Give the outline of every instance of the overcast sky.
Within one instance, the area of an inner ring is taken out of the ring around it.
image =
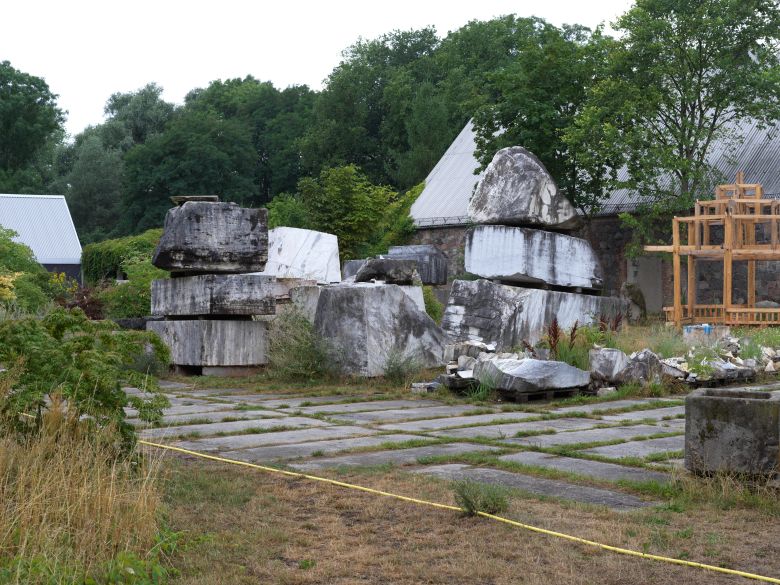
[[[319,90],[325,77],[340,62],[341,51],[360,37],[370,39],[397,28],[404,30],[434,25],[441,37],[474,19],[484,20],[506,14],[542,17],[554,24],[577,23],[592,27],[610,22],[630,6],[630,0],[514,0],[429,1],[421,0],[360,1],[354,0],[241,0],[132,0],[119,3],[114,0],[3,0],[0,12],[0,60],[9,60],[16,69],[45,78],[63,109],[68,110],[67,131],[72,134],[103,120],[103,106],[111,93],[131,91],[153,81],[165,88],[164,98],[179,104],[190,89],[207,85],[211,80],[247,76],[271,81],[278,87],[304,83]]]

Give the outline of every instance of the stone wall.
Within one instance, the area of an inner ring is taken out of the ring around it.
[[[447,259],[448,278],[450,282],[465,273],[464,262],[466,232],[470,226],[454,226],[450,227],[427,227],[416,231],[408,243],[413,244],[432,244],[443,253]]]

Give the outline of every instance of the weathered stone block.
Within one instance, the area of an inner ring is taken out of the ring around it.
[[[176,320],[172,321],[154,321],[147,324],[147,329],[156,332],[171,351],[171,362],[176,365],[191,366],[254,366],[266,364],[268,360],[268,338],[267,323],[258,321],[200,320]]]
[[[780,469],[780,393],[772,392],[752,391],[748,389],[699,389],[688,395],[686,401],[685,464],[690,471],[700,473],[723,472],[756,475],[772,475]]]
[[[416,261],[419,275],[423,284],[432,285],[439,285],[447,283],[447,259],[441,251],[434,246],[422,244],[418,245],[396,246],[390,247],[387,254],[379,257],[383,258],[404,259]]]
[[[587,386],[590,381],[590,374],[564,362],[539,360],[527,358],[522,360],[512,359],[494,359],[477,361],[474,366],[474,377],[482,383],[488,384],[502,391],[519,394],[540,392],[550,390],[574,389]]]
[[[167,279],[155,280],[152,284],[152,314],[173,316],[218,315],[267,315],[275,313],[276,301],[276,283],[274,277],[248,274],[222,275],[209,274]]]
[[[345,373],[371,377],[383,375],[389,358],[394,354],[405,357],[422,367],[436,367],[442,365],[443,348],[446,341],[443,332],[428,315],[418,309],[415,304],[399,286],[391,285],[379,286],[342,285],[324,288],[320,291],[314,323],[316,331],[334,345],[341,370]]]
[[[356,275],[359,270],[365,265],[368,259],[358,259],[356,260],[349,260],[344,263],[342,271],[342,275],[343,279],[347,279]]]
[[[592,377],[598,381],[609,382],[614,382],[625,368],[629,366],[630,361],[627,355],[619,349],[611,348],[603,348],[589,350],[589,367]]]
[[[487,278],[515,283],[544,283],[557,286],[593,289],[600,289],[602,285],[602,272],[598,259],[587,240],[559,233],[519,227],[486,225],[472,228],[467,232],[465,251],[465,271]]]
[[[417,270],[417,262],[413,260],[392,259],[388,258],[383,258],[379,259],[369,259],[358,271],[355,276],[355,282],[362,282],[381,281],[388,284],[410,285],[419,283],[419,274]]]
[[[456,342],[472,340],[496,345],[498,352],[520,346],[525,341],[534,344],[542,338],[545,329],[555,317],[563,329],[571,328],[577,321],[580,325],[594,322],[602,314],[611,317],[619,312],[625,313],[626,303],[616,297],[605,297],[518,287],[497,284],[487,280],[467,281],[455,280],[453,284],[441,326],[451,339]]]
[[[468,215],[473,222],[480,224],[522,225],[543,226],[561,229],[574,229],[582,222],[576,211],[557,185],[542,163],[530,152],[519,146],[499,150],[487,168],[469,203]]]
[[[341,276],[339,257],[338,240],[336,235],[310,230],[287,227],[277,227],[268,232],[268,259],[263,274],[280,278],[299,278],[311,280],[324,284],[341,282]]]
[[[163,235],[154,253],[152,263],[159,268],[173,272],[237,273],[246,272],[259,272],[263,270],[267,259],[268,247],[267,211],[263,209],[253,209],[243,208],[234,203],[194,202],[190,201],[172,209],[166,214]]]

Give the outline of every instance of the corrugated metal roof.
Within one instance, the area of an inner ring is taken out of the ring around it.
[[[34,195],[0,194],[0,226],[13,230],[19,234],[16,240],[29,246],[40,264],[79,264],[81,260],[81,246],[64,195]]]
[[[412,206],[410,214],[418,227],[468,224],[467,212],[468,204],[475,185],[481,179],[483,172],[477,175],[473,174],[480,165],[474,156],[476,148],[475,135],[472,120],[469,121],[426,178],[424,190]]]
[[[482,175],[473,175],[473,170],[480,166],[474,155],[476,147],[473,124],[470,120],[447,151],[428,176],[425,188],[411,209],[411,214],[417,226],[424,227],[439,225],[460,225],[468,223],[467,211],[468,203],[474,188]],[[762,129],[756,121],[748,121],[732,127],[744,140],[734,143],[730,140],[722,140],[714,142],[708,159],[720,176],[715,178],[714,184],[733,181],[737,171],[742,170],[748,183],[762,183],[767,198],[780,198],[780,124]],[[612,193],[605,201],[598,215],[612,215],[626,211],[632,211],[647,200],[634,190],[620,189]],[[617,175],[620,180],[627,180],[627,171],[624,167]]]

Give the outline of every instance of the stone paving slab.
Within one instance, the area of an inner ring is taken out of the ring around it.
[[[269,400],[266,396],[261,395],[255,396],[239,396],[225,397],[232,402],[251,404],[273,409],[288,408],[298,408],[302,404],[311,403],[313,406],[321,403],[332,403],[337,404],[346,401],[354,399],[356,396],[305,396],[293,395]]]
[[[617,510],[628,510],[656,505],[631,495],[621,492],[569,483],[562,481],[525,475],[489,468],[481,468],[460,464],[441,465],[429,466],[413,470],[413,472],[451,480],[462,480],[467,479],[519,489],[532,494],[552,497],[590,504],[601,505]]]
[[[547,468],[611,481],[628,480],[637,482],[654,481],[665,483],[669,480],[669,476],[663,473],[651,471],[646,469],[626,466],[610,463],[558,456],[544,453],[527,451],[505,455],[498,458],[502,460],[528,465]]]
[[[294,430],[234,435],[223,437],[208,437],[176,442],[175,445],[184,448],[197,451],[219,452],[253,448],[263,446],[304,443],[310,441],[319,441],[377,434],[377,431],[355,426],[333,426],[306,428]]]
[[[519,432],[577,430],[591,428],[599,423],[599,421],[583,418],[565,418],[550,420],[521,422],[496,425],[489,425],[431,432],[431,435],[439,437],[470,438],[483,437],[502,440],[511,439]]]
[[[413,431],[417,432],[437,430],[469,425],[488,425],[494,423],[511,421],[516,422],[529,418],[539,417],[539,413],[519,412],[487,414],[454,417],[385,424],[376,427],[383,430],[404,431]]]
[[[642,425],[602,428],[565,432],[527,437],[508,439],[505,442],[523,446],[546,447],[619,440],[630,440],[635,438],[670,432],[671,429],[657,425],[648,425]]]
[[[558,414],[562,414],[574,412],[594,413],[609,410],[626,408],[646,404],[654,404],[653,408],[657,407],[659,402],[669,402],[669,400],[657,399],[624,399],[619,400],[586,404],[565,407],[553,409],[547,412]]]
[[[659,420],[665,417],[673,417],[685,414],[685,408],[683,404],[678,406],[666,407],[647,410],[634,411],[611,415],[606,415],[602,417],[602,421],[607,422],[616,422],[635,421],[647,419],[652,419]]]
[[[286,414],[270,410],[221,410],[223,411],[205,412],[198,412],[194,413],[168,416],[164,415],[160,425],[156,425],[161,427],[170,426],[178,426],[197,421],[202,422],[210,421],[215,423],[224,421],[225,418],[234,419],[262,419],[273,418],[280,420],[287,418]],[[127,421],[136,426],[149,425],[145,422],[137,419],[132,419]],[[277,424],[284,424],[282,421]]]
[[[434,418],[438,418],[462,415],[471,411],[481,410],[481,408],[471,405],[460,405],[458,406],[437,406],[417,408],[382,410],[340,414],[335,414],[332,418],[352,423],[365,424],[388,421],[400,421],[416,419]]]
[[[206,413],[230,410],[234,408],[234,404],[225,404],[206,402],[200,402],[197,404],[179,404],[173,405],[164,409],[164,416],[171,416],[186,415],[196,413]],[[137,417],[137,410],[128,408],[125,410],[128,417]]]
[[[140,437],[146,439],[157,439],[187,435],[196,433],[204,436],[215,435],[219,433],[228,433],[246,431],[252,429],[265,429],[283,426],[288,427],[305,427],[328,426],[332,424],[318,419],[299,417],[286,417],[282,418],[254,419],[230,422],[221,422],[146,429],[139,432]]]
[[[317,452],[330,455],[343,451],[360,447],[373,447],[392,442],[401,442],[420,439],[418,435],[392,434],[386,435],[364,436],[354,438],[314,441],[284,445],[279,445],[260,447],[222,452],[223,456],[244,461],[254,462],[292,459],[304,457],[310,457]],[[330,429],[339,427],[330,427]]]
[[[430,406],[443,406],[442,402],[430,400],[385,400],[381,401],[354,402],[339,404],[330,404],[297,408],[281,409],[282,412],[290,412],[308,414],[335,413],[347,413],[365,411],[369,411],[386,410],[408,408],[416,408]]]
[[[598,455],[611,458],[634,457],[638,457],[642,458],[659,453],[684,450],[684,434],[675,436],[655,439],[650,439],[643,441],[635,441],[613,445],[597,447],[581,451],[583,453]]]
[[[417,463],[418,459],[422,457],[459,455],[464,453],[477,452],[496,451],[497,448],[479,444],[459,443],[442,444],[405,449],[362,453],[322,459],[318,459],[291,465],[295,469],[308,471],[349,466],[368,466],[388,464],[407,465]]]

